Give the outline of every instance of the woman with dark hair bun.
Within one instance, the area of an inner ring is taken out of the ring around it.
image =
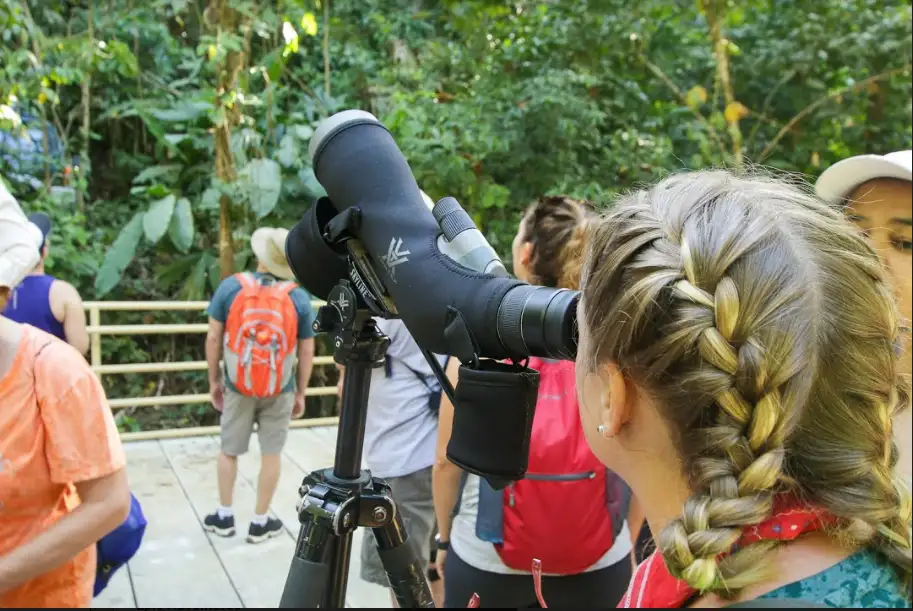
[[[532,431],[529,470],[525,478],[502,491],[494,491],[483,479],[463,473],[445,458],[452,427],[453,407],[444,396],[440,412],[437,460],[434,470],[434,501],[439,530],[437,565],[444,578],[445,607],[465,607],[474,593],[479,595],[481,607],[537,607],[537,595],[532,572],[533,558],[541,561],[543,599],[552,607],[591,608],[596,600],[602,606],[617,605],[630,579],[632,542],[626,519],[629,491],[617,477],[603,467],[588,446],[579,420],[573,362],[531,359],[529,366],[540,373],[539,397]],[[540,198],[525,211],[512,247],[514,275],[529,283],[559,288],[577,289],[593,209],[588,203],[560,195]],[[455,385],[459,363],[452,361],[447,374]]]

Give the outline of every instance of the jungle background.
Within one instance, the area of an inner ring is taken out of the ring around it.
[[[258,225],[291,226],[323,191],[309,166],[305,150],[316,123],[337,110],[358,107],[376,114],[391,130],[423,189],[434,198],[457,196],[505,260],[521,211],[537,195],[562,193],[605,201],[618,192],[681,169],[757,164],[814,177],[832,163],[851,155],[911,148],[911,3],[899,1],[689,0],[512,0],[0,0],[0,170],[27,211],[44,210],[55,220],[49,272],[75,284],[85,300],[206,300],[222,277],[250,265],[249,235]],[[134,363],[203,359],[203,335],[105,336],[103,363]],[[206,374],[188,373],[104,376],[109,397],[207,393]],[[117,420],[124,431],[214,424],[218,416],[208,404],[121,410]],[[204,323],[202,313],[154,312],[105,314],[104,324]],[[307,416],[334,415],[335,397],[309,398]],[[335,371],[316,367],[312,385],[333,384]],[[329,354],[322,340],[317,354]]]

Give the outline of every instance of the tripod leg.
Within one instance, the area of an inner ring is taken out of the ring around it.
[[[435,608],[421,559],[414,541],[409,539],[402,518],[390,496],[363,498],[362,503],[373,503],[373,516],[380,525],[372,528],[381,562],[387,575],[399,608]]]
[[[328,561],[333,558],[338,539],[334,533],[316,523],[310,515],[303,519],[296,544],[295,554],[292,559],[287,579],[279,605],[280,608],[316,608],[322,605],[330,578],[330,565]]]
[[[347,590],[347,579],[353,539],[353,532],[349,530],[346,534],[334,537],[332,556],[328,565],[329,577],[328,587],[323,596],[321,607],[331,609],[344,609]]]
[[[371,477],[367,473],[350,488],[339,487],[327,480],[331,477],[331,469],[310,473],[305,479],[299,492],[302,496],[298,510],[301,524],[293,558],[280,604],[281,608],[322,608],[341,609],[345,606],[348,566],[352,543],[352,533],[357,523],[358,491]]]

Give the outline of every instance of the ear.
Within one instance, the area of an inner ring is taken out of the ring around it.
[[[605,436],[610,438],[619,435],[630,420],[632,415],[629,399],[633,398],[628,391],[626,378],[616,364],[609,362],[601,366],[599,373],[602,383],[602,391],[600,421],[606,427]]]
[[[523,266],[528,268],[531,260],[534,248],[532,242],[526,241],[520,246],[519,257],[520,262]]]

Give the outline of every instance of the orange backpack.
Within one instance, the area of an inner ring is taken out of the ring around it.
[[[224,344],[224,360],[227,377],[239,393],[250,397],[267,398],[277,396],[290,383],[294,374],[297,354],[298,315],[290,294],[297,286],[294,282],[277,281],[267,278],[259,279],[249,272],[234,275],[241,287],[230,308],[225,327]]]

